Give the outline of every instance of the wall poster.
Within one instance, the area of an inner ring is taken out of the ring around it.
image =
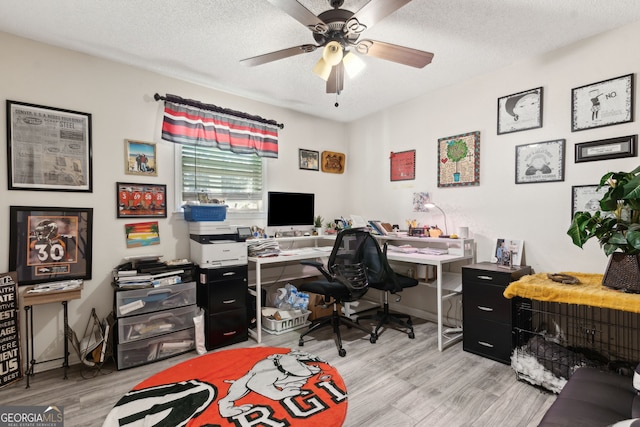
[[[16,272],[0,273],[0,388],[16,381],[22,378],[22,369],[19,326],[18,312],[19,314],[17,287],[17,276]]]

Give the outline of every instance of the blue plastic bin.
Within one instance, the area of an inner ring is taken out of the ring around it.
[[[196,222],[199,221],[224,221],[226,218],[227,205],[184,205],[184,217],[186,221]]]

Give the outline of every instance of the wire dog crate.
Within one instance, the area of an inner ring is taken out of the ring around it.
[[[582,366],[592,366],[616,371],[621,374],[631,376],[640,359],[640,314],[617,310],[575,304],[548,302],[517,298],[513,301],[517,307],[513,330],[516,345],[512,355],[512,365],[519,379],[558,393],[576,369]]]

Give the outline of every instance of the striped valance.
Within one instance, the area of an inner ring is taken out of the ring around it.
[[[162,128],[162,139],[175,143],[214,147],[240,154],[256,154],[261,157],[278,158],[278,125],[275,121],[267,120],[257,116],[252,116],[231,110],[226,110],[216,106],[204,104],[197,101],[187,100],[174,95],[165,95],[164,118]]]

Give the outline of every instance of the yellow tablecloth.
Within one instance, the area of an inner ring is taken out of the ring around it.
[[[509,285],[503,293],[506,298],[520,297],[543,301],[576,304],[640,313],[640,294],[626,293],[601,286],[603,275],[570,272],[565,273],[580,279],[580,284],[564,284],[553,281],[547,277],[547,273],[541,273],[525,276]]]

